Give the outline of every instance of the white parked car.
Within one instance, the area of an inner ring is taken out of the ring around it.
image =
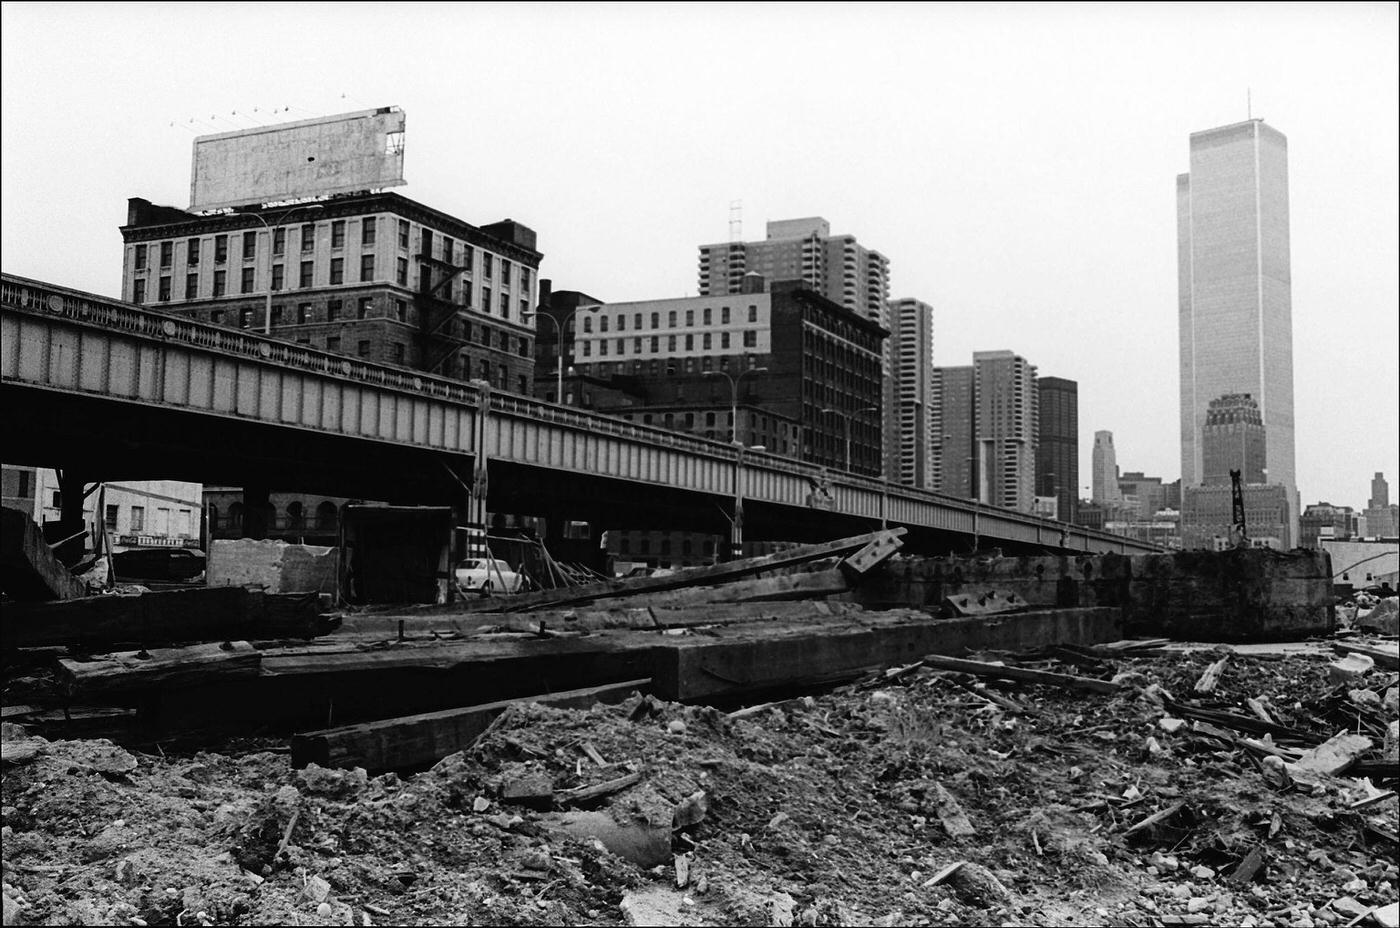
[[[455,579],[458,586],[463,589],[476,592],[505,593],[519,593],[523,586],[523,576],[513,571],[508,562],[499,559],[473,558],[462,561],[455,571]]]

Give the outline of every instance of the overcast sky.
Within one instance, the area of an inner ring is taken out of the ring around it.
[[[1384,470],[1400,497],[1397,158],[1397,4],[876,5],[310,4],[3,4],[0,228],[4,271],[115,296],[120,292],[121,236],[128,196],[186,208],[194,135],[391,104],[407,112],[405,195],[478,225],[510,217],[537,230],[544,278],[610,302],[695,294],[698,244],[728,240],[731,201],[742,200],[743,238],[762,239],[766,220],[818,215],[890,258],[893,297],[914,296],[935,306],[936,364],[969,364],[973,350],[1014,349],[1047,374],[1079,381],[1081,495],[1088,496],[1093,431],[1113,430],[1121,469],[1179,477],[1175,175],[1188,170],[1188,134],[1247,118],[1246,105],[1289,138],[1298,477],[1301,499],[1365,507],[1372,472]]]

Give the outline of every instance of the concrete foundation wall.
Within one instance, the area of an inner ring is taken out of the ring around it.
[[[1031,556],[1007,558],[899,558],[889,562],[851,597],[869,608],[911,607],[935,610],[945,596],[999,590],[1015,593],[1032,606],[1068,608],[1108,606],[1121,608],[1127,634],[1224,641],[1295,639],[1328,632],[1335,623],[1329,558],[1325,552],[1252,549],[1220,552],[1182,552],[1142,555]]]
[[[338,548],[290,544],[276,540],[237,539],[211,541],[208,554],[207,581],[209,586],[235,586],[256,587],[278,593],[306,592],[335,593],[338,565]]]

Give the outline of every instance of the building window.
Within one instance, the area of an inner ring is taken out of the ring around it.
[[[720,349],[730,349],[730,332],[722,332],[720,335]]]
[[[530,340],[524,336],[519,339],[519,345],[518,352],[521,357],[529,357],[531,353],[530,348]]]
[[[250,267],[243,267],[241,273],[241,287],[240,292],[245,294],[253,292],[254,282],[254,268]]]
[[[394,361],[399,364],[403,364],[405,359],[405,346],[400,343],[394,343]]]
[[[508,352],[510,348],[510,335],[505,331],[503,330],[499,332],[499,348],[501,351]]]
[[[228,247],[228,235],[215,235],[215,254],[214,259],[216,264],[222,264],[227,261]]]
[[[342,305],[342,300],[337,299],[335,300],[329,300],[327,304],[327,321],[337,321],[340,317]]]
[[[522,298],[519,302],[519,310],[522,320],[529,314],[529,307],[528,300]]]
[[[654,329],[659,328],[659,313],[653,312],[650,317],[650,326]]]
[[[599,316],[599,331],[605,333],[609,331],[610,323],[609,317],[606,315]]]
[[[507,389],[509,381],[508,379],[509,375],[508,367],[504,364],[500,364],[498,368],[498,385],[503,389]]]
[[[720,320],[721,324],[730,324],[730,308],[726,306],[721,308],[721,316]]]
[[[368,340],[359,340],[357,346],[357,353],[359,357],[366,358],[370,355],[371,342]]]
[[[145,270],[147,266],[147,254],[148,246],[145,244],[139,244],[135,246],[135,270],[140,271]]]
[[[502,286],[509,286],[511,281],[511,276],[512,264],[507,260],[502,258],[500,262],[501,268],[501,280]]]
[[[752,330],[747,330],[743,332],[743,346],[749,348],[756,347],[756,331]]]
[[[251,260],[255,257],[256,251],[256,239],[257,235],[256,231],[243,232],[242,249],[242,256],[243,260]]]
[[[375,255],[371,254],[366,254],[361,257],[360,279],[362,282],[374,280],[375,271]]]
[[[398,244],[400,248],[406,249],[409,247],[410,235],[410,223],[406,220],[399,219],[398,222]]]
[[[329,283],[332,285],[342,284],[344,281],[344,258],[336,257],[331,259],[330,264],[330,278]]]
[[[530,287],[531,273],[529,268],[522,266],[520,269],[520,287],[527,293]],[[638,325],[640,325],[640,314],[638,314]]]
[[[283,289],[284,283],[284,265],[280,264],[275,264],[272,268],[272,277],[271,288],[275,291],[279,291]]]
[[[104,524],[108,531],[115,532],[117,528],[119,510],[119,506],[114,504],[105,505]]]
[[[518,394],[526,395],[530,394],[528,378],[525,374],[518,375],[517,390]]]
[[[301,226],[301,252],[308,253],[314,251],[315,235],[315,223],[311,223]]]
[[[707,307],[702,310],[702,324],[707,326],[711,324],[712,320],[712,310]]]
[[[582,357],[589,357],[591,353],[591,341],[585,340],[581,342],[582,353],[581,351]]]
[[[706,331],[702,336],[702,350],[708,350],[712,348],[712,334]]]
[[[327,338],[326,347],[327,350],[333,352],[339,352],[341,347],[341,340],[339,336],[331,336]]]
[[[226,271],[217,269],[214,273],[213,288],[213,297],[219,297],[225,295],[226,289]]]
[[[303,261],[300,263],[299,282],[299,286],[304,289],[309,288],[313,285],[313,273],[314,263],[311,261]]]
[[[668,312],[667,326],[671,328],[675,327],[677,323],[677,312],[673,310]]]
[[[132,533],[137,534],[142,533],[145,529],[144,519],[145,511],[145,506],[131,506],[131,518],[130,529]]]
[[[407,306],[406,301],[400,299],[396,299],[395,302],[396,318],[401,322],[407,322]]]
[[[171,288],[172,284],[171,277],[167,275],[164,275],[159,278],[158,293],[158,300],[161,302],[168,302],[171,297]]]
[[[652,336],[651,339],[650,349],[651,353],[657,353],[659,350],[659,336]]]
[[[135,279],[133,282],[133,290],[132,301],[139,304],[145,302],[146,281],[143,279]]]
[[[676,350],[677,344],[677,338],[674,334],[667,337],[667,350],[673,352]]]
[[[332,221],[331,230],[331,247],[334,249],[340,249],[344,247],[345,241],[345,220]]]
[[[470,274],[473,268],[474,250],[470,245],[464,245],[463,258],[463,267],[466,273]]]
[[[491,336],[493,331],[484,325],[481,330],[481,336],[480,341],[482,345],[489,347],[492,340]]]
[[[689,327],[694,325],[694,310],[685,310],[685,325]]]
[[[491,368],[490,361],[484,358],[479,360],[479,379],[490,381]]]
[[[201,240],[198,238],[190,238],[187,242],[187,265],[191,266],[195,266],[199,264],[201,245]]]
[[[285,252],[285,247],[286,231],[285,227],[279,227],[273,231],[273,255],[283,255]]]
[[[407,286],[408,278],[408,262],[406,258],[400,257],[396,261],[396,283],[401,286]]]
[[[449,277],[444,280],[439,289],[441,297],[444,301],[451,301],[453,298],[453,288],[452,279]]]
[[[453,264],[455,245],[453,239],[443,236],[442,260],[448,264]]]
[[[492,292],[490,287],[482,287],[482,307],[484,312],[489,313],[491,306]]]
[[[273,304],[271,311],[271,322],[274,327],[278,326],[282,323],[283,311],[283,306],[280,304]]]
[[[253,320],[253,311],[250,307],[240,310],[240,327],[246,329],[252,328]]]
[[[685,350],[689,351],[694,349],[694,335],[690,333],[685,334]]]
[[[308,324],[311,320],[312,303],[307,302],[298,303],[297,318],[298,324]]]
[[[224,320],[224,310],[215,310],[211,312],[209,321],[215,325],[222,325]]]
[[[493,275],[494,256],[488,253],[483,252],[483,259],[482,264],[483,270],[483,274],[486,279],[491,279]]]
[[[371,216],[367,216],[362,218],[362,245],[370,245],[375,244],[377,231],[377,217]]]
[[[421,231],[421,241],[420,250],[423,257],[429,258],[433,258],[433,232],[426,228]]]
[[[196,297],[198,288],[198,274],[191,273],[186,275],[185,292],[185,299],[193,299]]]
[[[372,297],[362,297],[358,299],[357,310],[357,319],[363,320],[367,318],[372,304]]]
[[[758,311],[756,305],[750,305],[748,308],[748,321],[752,323],[758,321]]]
[[[160,244],[160,268],[168,268],[172,266],[173,258],[173,242],[167,241]]]

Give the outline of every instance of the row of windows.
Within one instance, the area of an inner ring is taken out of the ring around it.
[[[614,345],[616,355],[627,354],[627,338],[607,339],[600,338],[580,340],[580,357],[590,357],[593,353],[593,345],[597,344],[597,354],[601,357],[608,356],[610,343]],[[647,350],[654,355],[661,352],[661,336],[639,337],[632,337],[632,353],[640,354]],[[677,335],[666,336],[666,352],[681,350],[690,351],[696,350],[695,334],[685,334],[682,343]],[[741,348],[757,348],[757,330],[742,331]],[[712,333],[702,333],[699,350],[714,350]],[[731,333],[719,333],[719,350],[731,349]],[[683,343],[684,349],[678,348]]]
[[[627,330],[628,315],[623,312],[613,316],[603,315],[599,317],[598,332],[608,333],[611,318],[616,320],[616,331],[622,332]],[[706,307],[701,309],[700,324],[706,327],[713,324],[713,309]],[[667,311],[667,328],[677,328],[680,316],[676,310]],[[731,323],[731,311],[729,306],[720,307],[719,324],[723,325]],[[646,314],[639,312],[632,314],[634,331],[643,329]],[[696,311],[688,308],[684,313],[684,326],[693,327],[696,323]],[[758,323],[758,308],[755,304],[748,306],[747,322]],[[657,312],[650,312],[649,319],[651,329],[659,329],[661,314]],[[583,319],[583,333],[592,333],[592,317],[585,315]]]
[[[661,359],[588,363],[580,363],[573,366],[576,371],[586,376],[590,374],[603,377],[613,374],[623,375],[627,374],[657,376],[663,373],[670,375],[685,373],[694,373],[715,370],[729,372],[733,360],[733,367],[740,370],[755,366],[755,358],[749,357],[746,363],[739,363],[741,359],[733,355],[723,355],[716,358],[710,356],[669,359],[663,369]]]

